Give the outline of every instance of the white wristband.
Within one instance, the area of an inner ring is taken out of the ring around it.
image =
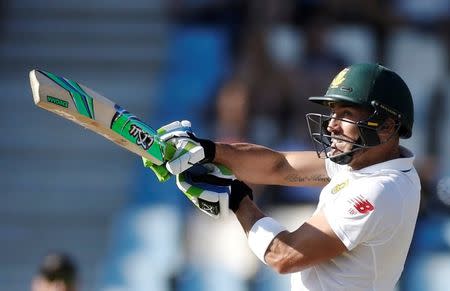
[[[274,238],[281,232],[287,229],[281,225],[271,217],[263,217],[256,222],[252,227],[249,233],[248,238],[248,243],[250,248],[257,257],[265,264],[266,264],[264,257],[268,247]]]

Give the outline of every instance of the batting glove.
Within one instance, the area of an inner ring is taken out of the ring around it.
[[[210,163],[206,163],[192,167],[186,171],[176,176],[177,178],[177,186],[201,211],[214,218],[222,218],[228,216],[230,208],[234,212],[236,212],[242,199],[248,195],[253,200],[252,190],[244,183],[236,179],[229,169],[221,165]]]
[[[203,163],[212,162],[215,154],[215,143],[209,140],[197,138],[192,131],[190,121],[185,120],[181,121],[176,121],[164,126],[157,131],[162,141],[173,144],[176,150],[171,157],[167,157],[166,167],[169,172],[175,175],[179,174],[196,164]]]
[[[182,121],[176,121],[159,128],[157,131],[160,140],[171,145],[166,147],[166,151],[163,155],[166,161],[165,165],[155,165],[150,161],[143,157],[143,162],[144,166],[152,170],[160,181],[167,181],[171,176],[171,174],[177,175],[196,164],[210,162],[214,159],[215,151],[215,143],[209,140],[197,138],[192,131],[190,121],[184,120]]]

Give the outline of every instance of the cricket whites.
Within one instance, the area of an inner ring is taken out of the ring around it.
[[[115,103],[85,86],[68,79],[51,73],[33,69],[30,73],[30,83],[35,104],[40,107],[59,115],[99,134],[117,144],[142,157],[144,157],[156,165],[162,165],[164,162],[164,156],[170,155],[174,150],[172,146],[161,141],[157,134],[157,131]]]

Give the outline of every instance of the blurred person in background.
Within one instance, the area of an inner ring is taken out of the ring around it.
[[[39,267],[37,272],[32,281],[31,286],[31,291],[74,291],[78,290],[77,287],[78,273],[77,266],[72,257],[67,254],[60,252],[51,252],[44,257]]]
[[[216,139],[228,142],[238,142],[247,139],[248,133],[249,104],[248,87],[246,83],[236,77],[224,83],[219,90],[217,98],[215,101],[213,117],[212,119],[215,119],[214,126],[214,134]]]
[[[173,123],[171,131],[166,132],[164,140],[174,143],[182,151],[167,163],[168,170],[177,175],[177,185],[199,209],[215,218],[228,211],[227,206],[235,213],[248,238],[249,247],[260,260],[281,274],[291,273],[291,290],[393,290],[401,275],[412,238],[420,202],[420,181],[413,165],[414,155],[407,149],[399,145],[399,139],[411,137],[414,118],[412,97],[406,83],[394,72],[377,64],[356,64],[346,68],[336,75],[324,96],[308,98],[327,107],[331,110],[329,115],[310,113],[307,117],[310,134],[317,152],[278,152],[262,146],[242,143],[228,144],[197,138],[192,132],[188,123]],[[318,205],[313,215],[297,229],[291,232],[272,218],[265,215],[252,200],[252,190],[242,180],[258,184],[274,184],[290,186],[323,186]],[[202,168],[201,164],[212,161],[229,167],[239,180],[210,164]],[[199,161],[201,167],[188,170]]]

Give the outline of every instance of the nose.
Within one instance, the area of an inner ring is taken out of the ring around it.
[[[328,123],[327,127],[327,131],[332,132],[330,133],[335,133],[339,132],[340,128],[340,121],[336,119],[334,115],[332,115]]]

